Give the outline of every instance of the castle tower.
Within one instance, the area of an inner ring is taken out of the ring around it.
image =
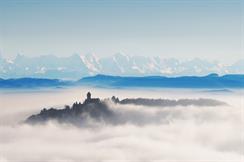
[[[85,101],[84,100],[84,104],[95,103],[99,103],[100,101],[100,99],[98,98],[93,98],[92,99],[91,94],[89,91],[87,94],[87,97]]]
[[[87,94],[87,100],[91,100],[91,93],[89,91]]]

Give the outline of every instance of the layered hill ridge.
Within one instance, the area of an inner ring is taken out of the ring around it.
[[[126,87],[141,87],[146,88],[144,87],[163,88],[205,88],[216,89],[216,88],[220,89],[227,88],[244,88],[244,75],[238,75],[236,74],[219,76],[219,75],[214,73],[206,76],[189,76],[173,77],[157,76],[135,77],[112,76],[104,75],[98,75],[90,77],[85,77],[79,80],[75,81],[68,81],[56,79],[31,78],[7,79],[0,79],[0,88],[27,88],[50,87],[57,87],[78,86],[82,86],[107,87],[115,88]]]

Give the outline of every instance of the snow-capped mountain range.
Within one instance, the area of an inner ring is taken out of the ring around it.
[[[22,55],[17,55],[15,59],[11,60],[6,59],[0,56],[0,78],[9,78],[32,77],[52,78],[67,79],[78,79],[83,77],[90,76],[98,74],[115,75],[124,76],[146,76],[151,75],[170,76],[195,75],[197,76],[206,75],[210,73],[217,73],[221,75],[228,74],[244,74],[244,60],[240,60],[235,63],[231,65],[226,65],[216,61],[212,62],[196,58],[191,60],[181,61],[173,58],[167,59],[159,57],[130,56],[123,54],[119,53],[109,57],[105,57],[99,58],[91,54],[81,55],[77,54],[67,57],[59,57],[52,55],[46,55],[35,57],[29,57]]]

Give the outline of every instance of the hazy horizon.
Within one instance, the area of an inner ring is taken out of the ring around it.
[[[64,55],[61,55],[53,53],[42,53],[38,55],[27,55],[26,53],[20,52],[17,53],[13,55],[8,55],[1,53],[1,49],[0,52],[0,57],[7,60],[14,60],[16,57],[21,56],[27,57],[30,58],[36,58],[46,56],[54,56],[58,58],[67,58],[73,56],[73,55],[86,56],[90,55],[95,57],[99,59],[102,58],[106,58],[114,56],[120,54],[118,55],[122,55],[130,57],[143,57],[152,58],[171,59],[175,59],[181,61],[187,61],[191,60],[198,59],[210,62],[218,62],[227,65],[235,63],[239,61],[244,61],[244,57],[238,58],[239,59],[226,60],[224,61],[217,58],[212,59],[210,58],[201,57],[196,55],[196,56],[186,58],[184,57],[167,56],[159,55],[139,55],[127,53],[119,51],[111,54],[109,55],[100,56],[97,54],[93,52],[83,52],[85,53],[79,52],[72,52],[68,54]]]

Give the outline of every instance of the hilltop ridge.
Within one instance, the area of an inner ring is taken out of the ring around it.
[[[67,105],[62,109],[57,109],[53,108],[47,109],[45,108],[41,110],[39,114],[32,115],[25,120],[26,123],[33,124],[44,123],[50,120],[55,120],[62,123],[69,123],[80,126],[90,120],[101,122],[104,122],[112,124],[117,124],[121,122],[129,122],[122,117],[121,119],[121,113],[118,113],[116,109],[112,108],[112,104],[129,105],[137,105],[155,107],[165,107],[188,106],[193,106],[191,105],[200,106],[209,106],[213,107],[214,106],[227,105],[226,103],[221,101],[210,99],[205,99],[201,98],[197,99],[180,99],[176,100],[168,99],[159,99],[137,98],[128,98],[120,100],[119,98],[114,96],[109,99],[102,100],[99,98],[92,98],[89,91],[86,98],[83,103],[79,102],[75,102],[71,107]]]

